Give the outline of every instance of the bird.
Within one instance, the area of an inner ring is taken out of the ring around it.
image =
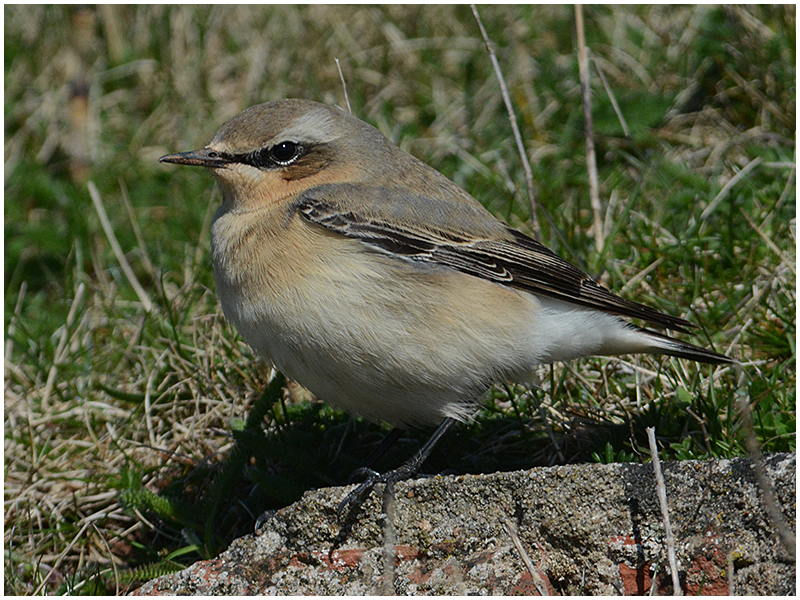
[[[286,99],[254,105],[224,123],[204,149],[161,156],[160,162],[205,167],[218,182],[223,198],[211,225],[212,256],[217,290],[224,314],[254,351],[285,375],[330,404],[373,421],[384,421],[399,430],[410,427],[439,425],[433,437],[405,466],[371,482],[414,475],[440,437],[456,422],[471,419],[482,396],[495,381],[530,382],[537,366],[594,355],[663,354],[716,365],[735,362],[729,357],[630,322],[632,318],[656,327],[684,333],[695,327],[691,322],[617,296],[535,239],[499,220],[476,199],[435,169],[396,146],[375,127],[337,107],[302,99]]]

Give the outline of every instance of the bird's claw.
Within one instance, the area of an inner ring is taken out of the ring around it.
[[[353,472],[347,482],[351,482],[358,477],[365,476],[364,481],[346,495],[337,508],[337,519],[342,523],[342,517],[345,511],[349,507],[353,507],[359,509],[374,486],[381,483],[385,484],[394,483],[408,479],[417,474],[417,470],[408,464],[404,464],[396,469],[382,474],[368,468],[360,468]]]
[[[348,493],[340,503],[337,509],[337,520],[342,523],[343,514],[348,507],[360,508],[369,493],[376,484],[381,483],[385,483],[385,478],[388,474],[381,474],[369,468],[359,468],[351,474],[348,480],[348,484],[358,477],[364,476],[365,478],[358,486]]]

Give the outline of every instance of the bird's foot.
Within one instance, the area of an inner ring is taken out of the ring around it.
[[[357,513],[374,487],[378,484],[391,484],[413,478],[418,472],[419,466],[410,461],[395,469],[382,474],[368,468],[359,468],[352,473],[348,481],[350,483],[363,476],[364,480],[341,501],[337,509],[337,517],[340,523],[345,512],[349,507],[348,517]]]
[[[410,479],[417,475],[428,456],[441,437],[452,427],[455,422],[453,418],[448,417],[440,425],[423,447],[409,460],[396,469],[381,474],[369,468],[363,467],[353,472],[348,481],[364,476],[364,481],[348,494],[340,503],[337,509],[337,518],[342,526],[329,553],[329,559],[335,550],[346,540],[356,522],[358,514],[362,506],[372,489],[378,484],[386,484],[387,493],[391,494],[391,489],[396,482]]]
[[[384,496],[384,506],[387,501],[387,494],[391,495],[394,483],[412,478],[418,473],[419,466],[410,461],[397,468],[382,474],[368,468],[359,468],[351,474],[350,481],[364,476],[364,481],[344,497],[337,509],[337,518],[341,525],[340,530],[334,541],[329,553],[329,559],[333,560],[333,554],[348,538],[358,519],[358,515],[369,494],[376,485],[385,483],[386,489]]]

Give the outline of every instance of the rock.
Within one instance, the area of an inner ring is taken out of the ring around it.
[[[380,487],[372,493],[344,545],[328,556],[339,529],[335,510],[349,488],[330,488],[307,492],[300,501],[270,515],[257,534],[239,538],[217,559],[199,562],[184,570],[149,582],[134,592],[141,595],[174,594],[276,594],[359,595],[387,593],[453,595],[480,594],[533,595],[546,585],[549,594],[626,594],[673,593],[652,464],[566,465],[515,472],[422,479],[396,484],[387,519]],[[750,459],[670,462],[663,465],[682,588],[688,594],[794,595],[796,576],[794,548],[787,548],[779,538],[777,525],[767,516]],[[766,469],[787,528],[796,531],[796,455],[779,454],[765,457]],[[394,561],[387,567],[384,539],[389,541]]]

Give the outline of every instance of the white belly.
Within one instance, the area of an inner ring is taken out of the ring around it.
[[[294,227],[303,244],[289,248],[279,246],[284,236],[267,239],[251,234],[232,240],[226,215],[219,215],[213,224],[212,235],[217,285],[224,312],[248,344],[285,374],[325,401],[368,418],[396,425],[438,423],[445,417],[465,418],[493,381],[527,379],[535,365],[590,354],[599,349],[609,334],[625,330],[619,318],[544,299],[448,269],[423,265],[372,251],[358,241],[336,236],[336,244],[324,244],[327,233],[296,218],[287,227]],[[236,253],[246,253],[246,260],[237,259]],[[270,232],[255,233],[270,238]]]

